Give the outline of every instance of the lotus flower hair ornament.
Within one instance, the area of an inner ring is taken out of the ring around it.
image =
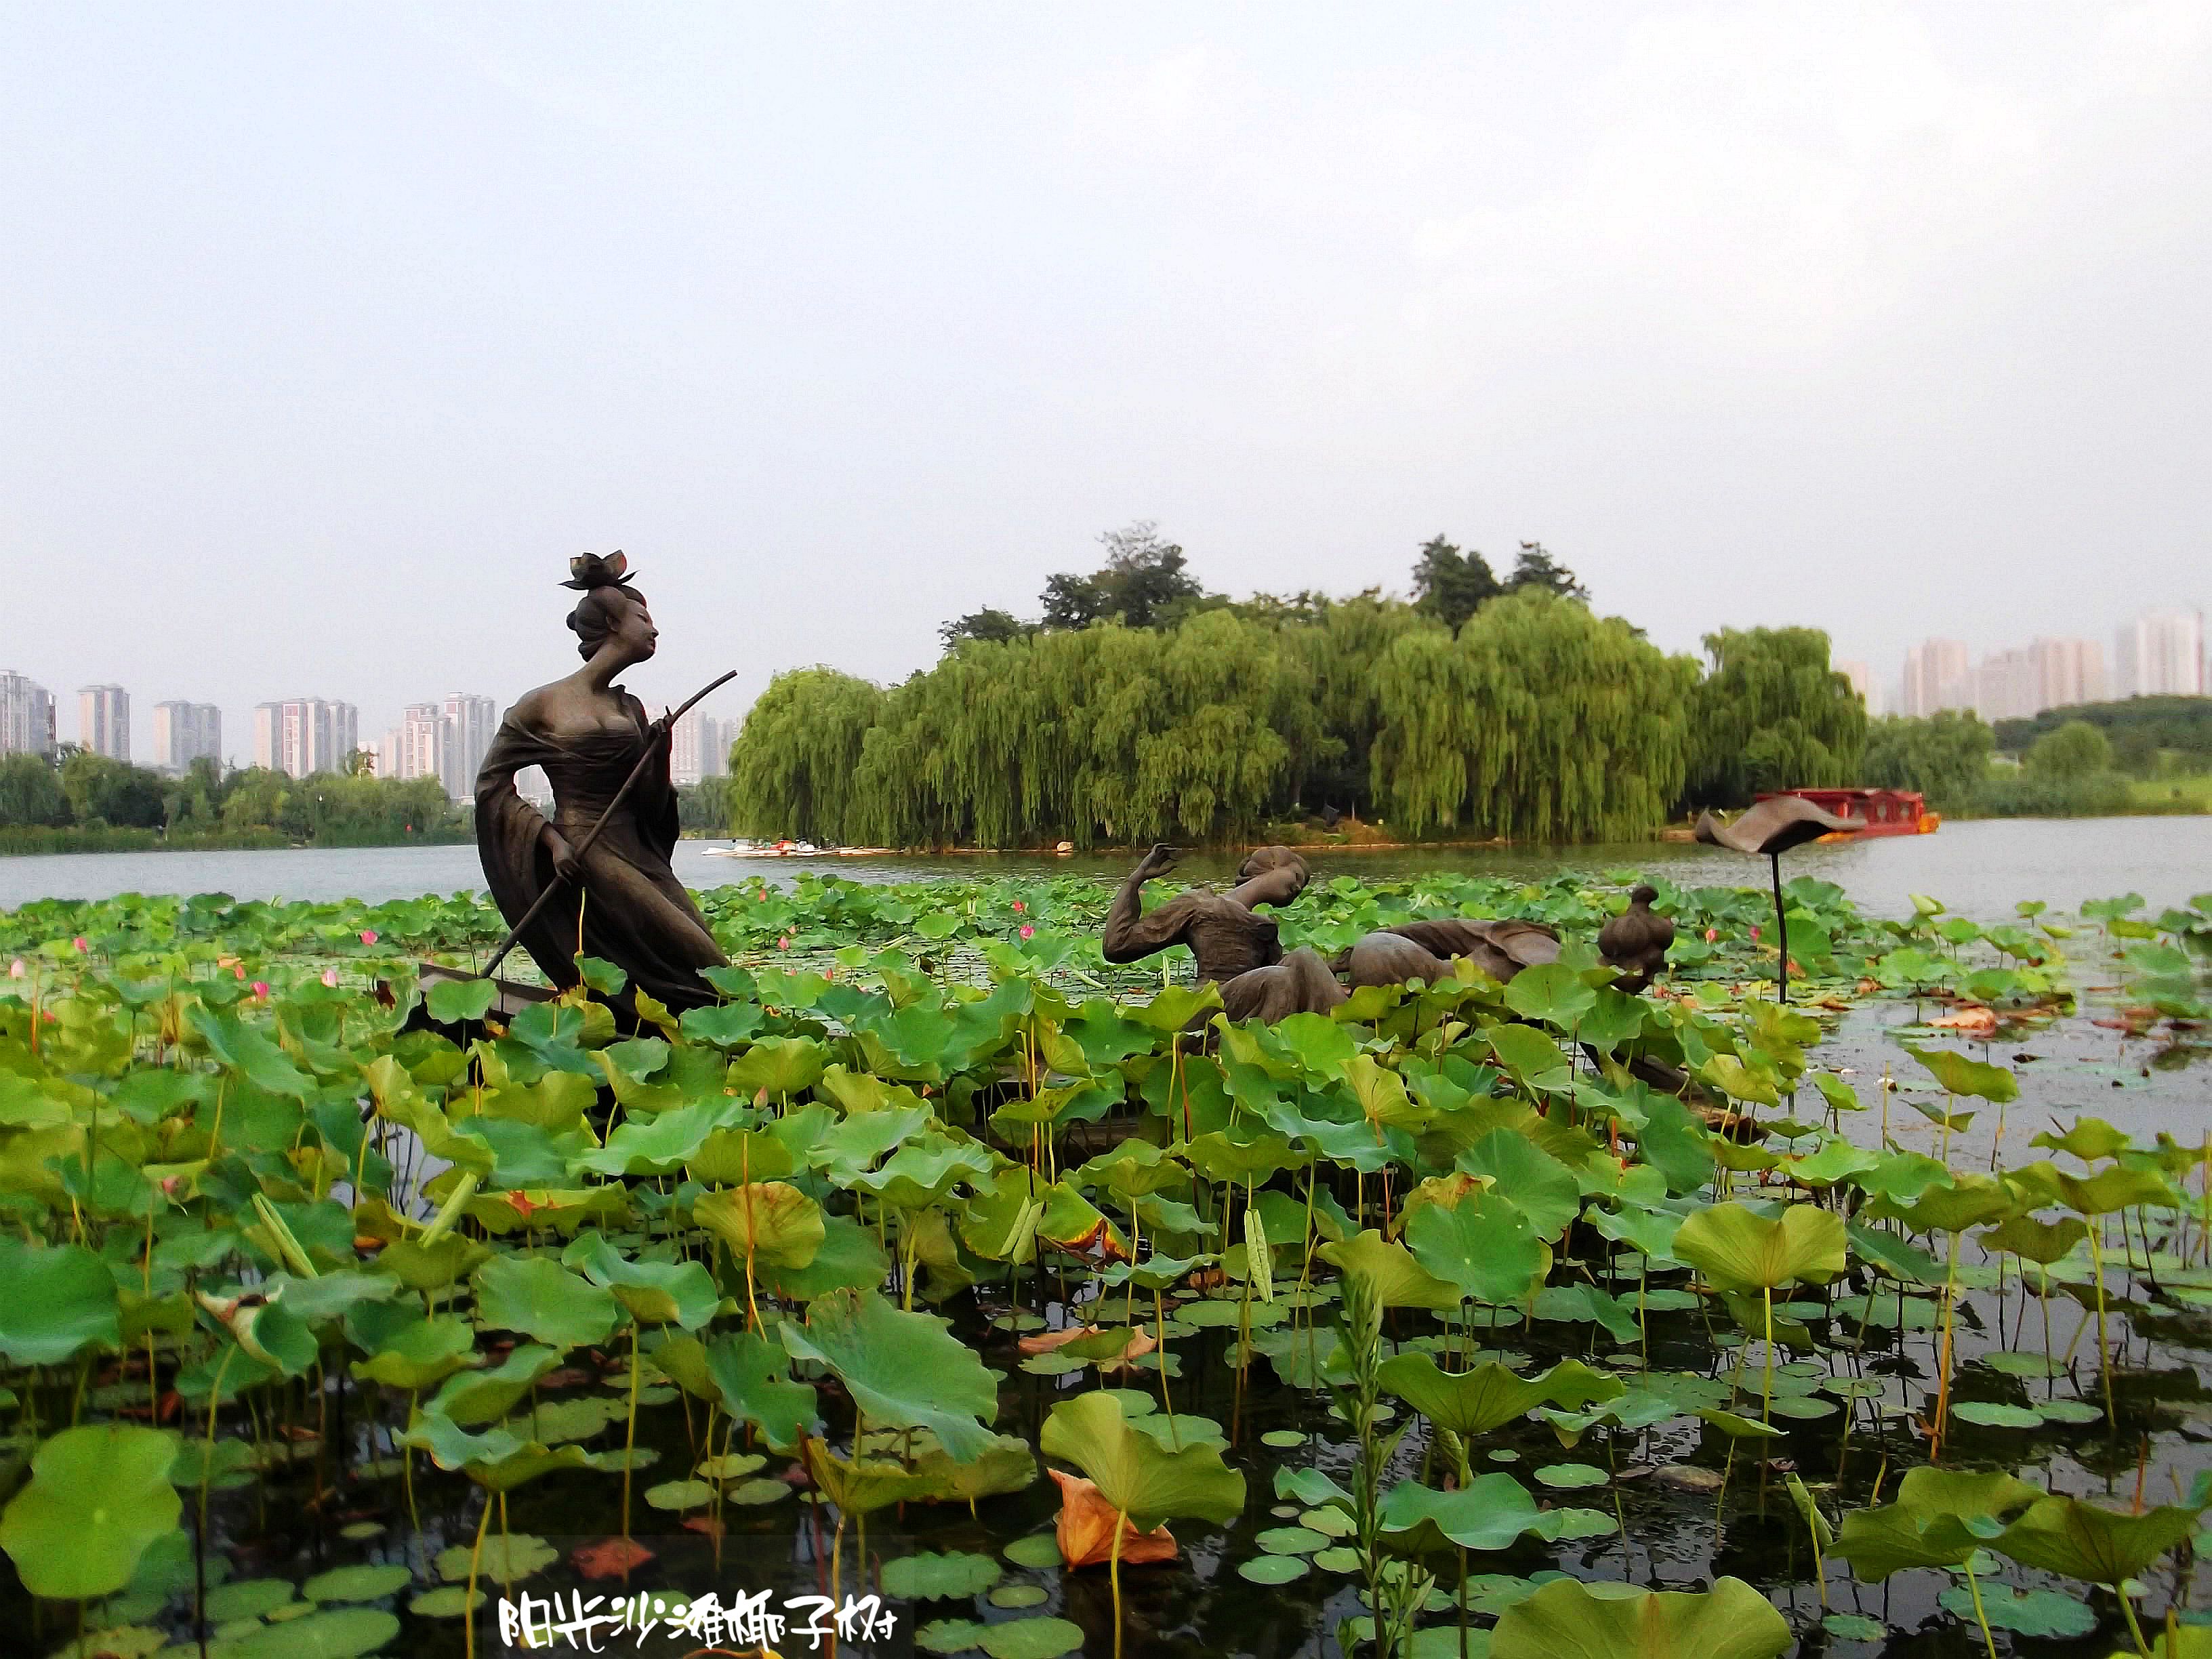
[[[576,556],[569,561],[569,579],[561,585],[574,590],[585,591],[604,586],[628,586],[631,580],[625,554],[618,550],[607,556],[588,552]]]

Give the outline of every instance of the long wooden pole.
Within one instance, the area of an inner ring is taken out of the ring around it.
[[[602,815],[573,850],[578,866],[613,818],[653,759],[660,735],[695,706],[736,677],[738,671],[731,670],[704,688],[676,709],[653,722],[649,727],[646,750]],[[508,933],[477,976],[488,978],[565,884],[564,881],[557,873]]]

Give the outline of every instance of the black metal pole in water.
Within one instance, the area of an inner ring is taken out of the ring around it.
[[[1779,853],[1769,854],[1772,874],[1772,890],[1778,923],[1778,939],[1780,950],[1778,973],[1778,1000],[1785,1006],[1789,1001],[1788,977],[1789,965],[1786,916],[1779,876]]]

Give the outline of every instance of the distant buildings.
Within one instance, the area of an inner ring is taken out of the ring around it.
[[[734,740],[739,721],[708,716],[695,710],[677,722],[672,736],[671,772],[672,781],[678,785],[696,785],[705,778],[720,776],[726,773],[730,744]]]
[[[1978,665],[1972,665],[1964,641],[1932,638],[1907,652],[1899,696],[1899,713],[1923,718],[1945,709],[1971,709],[1985,721],[2032,717],[2043,710],[2099,701],[2108,696],[2102,649],[2094,641],[2077,638],[2043,637],[2023,647],[2012,647],[1987,653]]]
[[[379,748],[378,775],[404,780],[435,777],[451,798],[462,801],[473,796],[476,778],[499,726],[497,702],[489,696],[455,693],[440,702],[410,704],[402,711],[401,725],[386,732]]]
[[[0,672],[0,754],[20,753],[52,754],[57,745],[54,700],[46,687],[12,670]]]
[[[1881,700],[1869,665],[1862,660],[1832,659],[1832,670],[1844,676],[1855,691],[1859,695],[1870,715],[1881,714]]]
[[[342,772],[357,747],[358,711],[353,704],[316,698],[297,698],[258,705],[255,721],[255,765],[301,779],[317,772]]]
[[[2203,623],[2201,612],[2179,610],[2148,611],[2117,631],[2114,659],[2115,694],[2121,696],[2204,696],[2207,689]]]
[[[131,760],[130,700],[128,694],[121,686],[111,684],[86,686],[80,689],[79,745],[85,750],[127,763]]]
[[[1929,716],[1943,708],[1970,707],[1973,699],[1967,647],[1961,641],[1931,638],[1907,652],[1901,685],[1900,713],[1911,716]]]
[[[218,706],[180,701],[158,702],[154,708],[154,764],[155,769],[169,774],[182,775],[198,758],[212,758],[220,763],[222,757],[222,715]]]

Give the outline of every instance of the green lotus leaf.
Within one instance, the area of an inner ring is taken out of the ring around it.
[[[458,1619],[482,1607],[489,1598],[489,1591],[480,1589],[471,1592],[465,1584],[450,1584],[419,1593],[410,1599],[407,1610],[413,1616],[428,1619]]]
[[[399,1632],[400,1622],[395,1614],[380,1609],[349,1607],[317,1612],[251,1634],[225,1650],[224,1659],[358,1659],[387,1644]]]
[[[27,1590],[40,1598],[79,1600],[106,1595],[128,1585],[146,1548],[177,1526],[182,1503],[168,1476],[179,1445],[173,1434],[149,1428],[111,1425],[65,1429],[41,1443],[31,1462],[32,1478],[0,1513],[0,1547],[12,1558]]]
[[[824,1215],[822,1242],[811,1258],[802,1265],[756,1264],[762,1285],[775,1295],[790,1301],[809,1301],[840,1289],[863,1289],[881,1285],[890,1270],[890,1259],[878,1242],[873,1231],[849,1216]]]
[[[553,1469],[592,1467],[592,1460],[577,1445],[550,1447],[542,1443],[525,1440],[503,1428],[495,1428],[481,1435],[471,1435],[444,1419],[428,1413],[420,1414],[400,1442],[427,1451],[441,1469],[465,1471],[471,1480],[494,1492],[506,1492]]]
[[[2130,1136],[2106,1121],[2085,1115],[2077,1117],[2072,1126],[2062,1134],[2047,1130],[2033,1136],[2030,1142],[2033,1146],[2068,1152],[2087,1164],[2116,1157],[2132,1145]]]
[[[771,1449],[794,1449],[818,1420],[815,1388],[790,1379],[788,1354],[783,1346],[759,1332],[744,1332],[723,1335],[708,1346],[704,1358],[706,1375],[719,1393],[721,1406],[733,1418],[754,1425]]]
[[[2036,1410],[1998,1402],[1983,1401],[1965,1401],[1952,1404],[1949,1408],[1950,1417],[1981,1426],[2017,1429],[2032,1429],[2040,1426],[2043,1419]]]
[[[559,1365],[562,1356],[558,1350],[534,1345],[515,1346],[499,1366],[488,1370],[467,1370],[448,1377],[426,1408],[464,1427],[472,1427],[501,1420],[529,1391],[530,1387]]]
[[[1510,1129],[1492,1130],[1460,1155],[1454,1167],[1462,1173],[1491,1178],[1492,1200],[1508,1201],[1525,1213],[1536,1237],[1548,1241],[1558,1237],[1582,1209],[1581,1190],[1571,1169],[1527,1135]]]
[[[1382,1386],[1419,1411],[1437,1425],[1466,1438],[1488,1434],[1546,1403],[1572,1409],[1620,1396],[1625,1387],[1619,1380],[1595,1371],[1578,1360],[1564,1360],[1537,1377],[1524,1379],[1493,1360],[1462,1373],[1445,1373],[1429,1353],[1408,1352],[1385,1361],[1377,1372]]]
[[[2057,1176],[2057,1187],[2068,1207],[2081,1216],[2101,1216],[2142,1205],[2172,1206],[2176,1194],[2163,1177],[2152,1170],[2113,1166],[2084,1180],[2059,1170]]]
[[[210,1589],[205,1597],[204,1614],[211,1626],[246,1620],[258,1620],[276,1608],[295,1600],[297,1593],[293,1583],[282,1579],[263,1578],[233,1582]]]
[[[729,1082],[751,1095],[764,1091],[771,1097],[787,1099],[809,1090],[822,1078],[828,1056],[820,1043],[806,1038],[769,1037],[756,1044],[728,1068]]]
[[[1348,1241],[1322,1246],[1316,1254],[1348,1276],[1364,1279],[1378,1307],[1420,1307],[1440,1310],[1457,1310],[1462,1301],[1456,1286],[1422,1267],[1403,1244],[1385,1240],[1378,1231],[1370,1228]]]
[[[562,1253],[562,1266],[582,1272],[592,1283],[608,1289],[632,1318],[641,1324],[675,1325],[687,1330],[696,1330],[712,1320],[720,1303],[720,1295],[707,1268],[695,1261],[666,1262],[635,1261],[622,1255],[596,1231],[580,1234]]]
[[[477,1363],[474,1349],[475,1332],[467,1323],[457,1319],[441,1317],[400,1326],[368,1358],[352,1362],[351,1371],[356,1378],[410,1392],[434,1387],[459,1370]]]
[[[899,1600],[915,1601],[967,1599],[980,1595],[999,1582],[1003,1571],[999,1563],[988,1556],[961,1553],[940,1553],[927,1552],[884,1563],[879,1578],[884,1595]]]
[[[1787,1621],[1757,1589],[1734,1577],[1721,1577],[1704,1594],[1641,1591],[1628,1596],[1600,1594],[1577,1579],[1555,1580],[1505,1612],[1492,1633],[1491,1659],[1773,1659],[1787,1651],[1795,1639]]]
[[[1478,1476],[1465,1488],[1449,1492],[1439,1492],[1415,1481],[1401,1481],[1385,1494],[1381,1508],[1382,1529],[1394,1550],[1426,1553],[1450,1546],[1486,1550],[1507,1549],[1526,1533],[1553,1540],[1560,1537],[1568,1511],[1541,1511],[1527,1489],[1510,1475],[1492,1472]]]
[[[787,1143],[764,1130],[727,1127],[714,1130],[703,1139],[685,1166],[690,1178],[707,1187],[740,1186],[757,1181],[779,1180],[792,1174],[799,1164]]]
[[[77,1244],[34,1245],[9,1237],[0,1240],[0,1353],[15,1365],[58,1364],[88,1346],[119,1346],[121,1336],[116,1284],[104,1261],[93,1251]]]
[[[439,979],[425,994],[424,1003],[430,1018],[445,1025],[481,1020],[498,997],[498,986],[492,979]]]
[[[2033,1637],[2075,1638],[2092,1633],[2100,1621],[2095,1609],[2075,1595],[2049,1589],[2021,1591],[2001,1583],[1981,1587],[1981,1610],[1978,1615],[1972,1594],[1966,1586],[1955,1586],[1942,1593],[1940,1604],[1961,1620],[1971,1621],[1984,1616],[1990,1626]]]
[[[1597,993],[1565,963],[1553,962],[1525,968],[1504,985],[1504,999],[1507,1006],[1524,1018],[1546,1022],[1564,1031],[1572,1031],[1582,1019],[1597,1006]]]
[[[587,1150],[572,1160],[574,1170],[610,1176],[670,1174],[694,1156],[715,1128],[715,1107],[695,1105],[669,1109],[650,1116],[628,1117],[609,1137],[605,1146]]]
[[[317,1602],[358,1602],[382,1599],[411,1581],[413,1574],[404,1565],[356,1565],[331,1569],[312,1577],[302,1584],[301,1593],[307,1600]]]
[[[388,1244],[377,1258],[377,1269],[394,1275],[410,1289],[426,1292],[445,1290],[469,1273],[492,1254],[487,1246],[456,1233],[450,1233],[429,1244],[415,1238],[401,1238]]]
[[[2047,1224],[2023,1213],[2008,1217],[2002,1224],[1978,1236],[1978,1241],[1985,1250],[2008,1252],[2045,1266],[2061,1260],[2086,1237],[2088,1228],[2083,1220],[2072,1215]]]
[[[993,1434],[984,1425],[997,1415],[997,1383],[975,1352],[950,1334],[944,1322],[930,1315],[899,1311],[874,1291],[839,1291],[813,1301],[804,1325],[787,1318],[777,1328],[784,1346],[793,1357],[822,1364],[836,1375],[871,1425],[929,1429],[956,1461],[970,1461],[991,1446]]]
[[[956,1141],[940,1133],[902,1146],[878,1170],[857,1171],[850,1178],[850,1186],[874,1195],[897,1210],[913,1210],[946,1200],[961,1183],[974,1185],[990,1177],[995,1162],[989,1150],[976,1141]],[[863,1122],[890,1114],[872,1114],[852,1121]]]
[[[1014,1434],[996,1434],[985,1451],[966,1462],[957,1462],[930,1435],[921,1431],[909,1436],[902,1433],[909,1469],[927,1485],[924,1496],[931,1500],[972,1503],[983,1498],[1023,1490],[1036,1481],[1038,1471],[1036,1456],[1027,1441]]]
[[[800,1268],[811,1264],[823,1242],[826,1231],[822,1207],[803,1191],[784,1182],[766,1182],[713,1192],[694,1201],[695,1219],[722,1238],[734,1260],[775,1267]]]
[[[1724,1291],[1749,1291],[1796,1283],[1823,1283],[1843,1273],[1847,1267],[1845,1227],[1841,1215],[1808,1205],[1790,1205],[1778,1219],[1763,1217],[1744,1205],[1731,1200],[1689,1215],[1675,1235],[1674,1253],[1678,1259],[1697,1269],[1715,1287]]]
[[[1247,1492],[1243,1475],[1222,1463],[1219,1447],[1212,1443],[1190,1444],[1176,1452],[1130,1425],[1121,1398],[1113,1391],[1086,1393],[1055,1405],[1045,1424],[1039,1445],[1045,1455],[1075,1465],[1097,1486],[1101,1496],[1140,1532],[1151,1532],[1171,1519],[1189,1516],[1225,1524],[1243,1512]]]
[[[560,1559],[559,1552],[542,1537],[523,1533],[494,1534],[485,1539],[477,1568],[483,1582],[510,1583],[535,1575]],[[434,1564],[438,1577],[450,1584],[465,1583],[471,1571],[471,1545],[459,1542],[440,1552]]]
[[[1524,1084],[1540,1088],[1565,1083],[1566,1058],[1552,1036],[1532,1026],[1504,1023],[1490,1029],[1486,1035],[1498,1063]]]
[[[804,1443],[803,1454],[807,1468],[824,1497],[847,1515],[860,1516],[928,1495],[927,1483],[901,1463],[890,1460],[864,1457],[841,1458],[818,1438],[809,1437]]]
[[[480,1322],[489,1328],[518,1331],[536,1341],[562,1349],[604,1343],[619,1322],[617,1304],[611,1292],[546,1258],[497,1257],[482,1265],[472,1276]]]
[[[2015,1075],[2002,1067],[1978,1060],[1950,1049],[1917,1048],[1909,1043],[1899,1045],[1919,1061],[1949,1094],[1982,1098],[1994,1103],[2008,1103],[2019,1097]]]
[[[714,1502],[716,1496],[715,1488],[705,1480],[685,1479],[659,1483],[645,1490],[644,1499],[650,1507],[665,1510],[681,1510],[702,1506]]]
[[[1471,1194],[1455,1206],[1428,1203],[1413,1211],[1406,1225],[1406,1240],[1416,1261],[1428,1272],[1455,1285],[1462,1298],[1509,1306],[1524,1306],[1550,1271],[1553,1255],[1518,1206],[1494,1194]]]
[[[1060,1659],[1079,1650],[1085,1640],[1082,1626],[1058,1617],[1039,1617],[1011,1620],[985,1626],[976,1644],[989,1659]]]
[[[2187,1537],[2195,1528],[2202,1508],[2167,1504],[2132,1515],[2108,1510],[2067,1495],[2040,1497],[1989,1546],[2025,1565],[2113,1588],[2139,1575]]]
[[[1887,1195],[1868,1207],[1870,1215],[1899,1220],[1911,1232],[1954,1234],[2003,1218],[2019,1207],[2014,1189],[1996,1177],[1960,1176],[1950,1185],[1930,1187],[1908,1205]]]
[[[1780,1097],[1774,1081],[1763,1072],[1751,1068],[1735,1054],[1717,1054],[1709,1057],[1697,1069],[1697,1077],[1733,1099],[1771,1107],[1779,1105]]]

